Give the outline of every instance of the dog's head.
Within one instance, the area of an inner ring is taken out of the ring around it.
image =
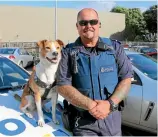
[[[61,40],[51,41],[47,40],[44,40],[37,42],[38,47],[39,45],[40,57],[45,59],[49,62],[52,63],[56,63],[54,64],[58,63],[61,57],[61,50],[64,45],[64,44]]]

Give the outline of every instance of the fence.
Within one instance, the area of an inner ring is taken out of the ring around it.
[[[36,42],[2,42],[4,43],[0,43],[0,47],[18,47],[26,49],[26,50],[34,56],[37,57],[38,55],[39,50],[37,44],[36,46]],[[157,42],[128,42],[122,41],[122,43],[121,41],[122,45],[127,44],[132,47],[135,46],[147,46],[155,48],[157,48]]]
[[[122,45],[127,44],[132,47],[133,46],[148,46],[153,48],[157,48],[157,42],[128,42],[122,41],[122,43],[121,41]]]
[[[18,47],[22,48],[26,50],[30,53],[35,57],[38,57],[39,48],[38,47],[36,43],[37,42],[2,42],[4,43],[0,43],[0,48],[3,47]]]

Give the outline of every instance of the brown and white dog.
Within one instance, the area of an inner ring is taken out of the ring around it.
[[[43,114],[42,108],[43,108],[47,111],[50,112],[51,110],[47,109],[46,110],[45,103],[51,100],[52,102],[52,115],[52,119],[55,124],[59,124],[56,118],[56,106],[58,97],[58,93],[56,92],[56,88],[53,83],[55,82],[56,73],[60,59],[61,59],[61,50],[64,45],[64,44],[61,40],[51,41],[46,40],[42,40],[42,41],[37,42],[37,44],[39,47],[39,57],[40,61],[35,67],[35,68],[32,73],[27,84],[24,89],[21,99],[21,103],[20,107],[21,111],[27,115],[28,117],[33,118],[32,112],[37,108],[38,118],[38,124],[39,126],[43,126],[45,124]],[[43,102],[42,97],[44,96],[45,100]]]

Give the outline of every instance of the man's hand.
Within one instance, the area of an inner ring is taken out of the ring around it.
[[[91,115],[97,119],[103,119],[107,117],[110,112],[110,103],[108,101],[104,100],[95,100],[95,101],[97,104],[94,108],[90,109],[89,112]]]

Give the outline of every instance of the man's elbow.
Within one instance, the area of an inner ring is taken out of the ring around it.
[[[125,84],[126,85],[131,85],[132,79],[133,78],[126,78],[122,80],[121,83]]]
[[[56,88],[58,93],[61,94],[65,93],[69,87],[69,85],[58,85]]]
[[[59,94],[62,90],[64,86],[62,85],[63,86],[59,85],[55,87],[57,88],[56,89]]]

